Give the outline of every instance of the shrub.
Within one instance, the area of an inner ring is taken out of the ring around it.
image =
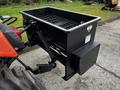
[[[29,5],[35,3],[45,3],[51,1],[66,1],[64,0],[0,0],[0,5],[4,5],[9,4],[16,3],[20,4],[18,3],[23,3],[27,5]]]
[[[35,0],[11,0],[12,3],[22,3],[27,4],[31,4],[35,2]]]
[[[20,0],[11,0],[12,3],[20,3],[22,1]]]
[[[22,0],[22,4],[23,3],[27,5],[33,4],[34,3],[33,0]]]
[[[9,0],[0,0],[0,5],[7,5],[9,2]]]

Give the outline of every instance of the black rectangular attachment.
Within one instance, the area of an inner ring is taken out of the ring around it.
[[[72,53],[77,56],[79,60],[79,64],[78,67],[79,65],[78,72],[80,75],[81,75],[85,73],[89,68],[95,64],[97,59],[100,46],[100,44],[99,44],[95,42],[94,43],[90,43],[86,45],[85,46],[80,48]]]

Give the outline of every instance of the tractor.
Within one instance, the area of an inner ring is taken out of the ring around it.
[[[100,44],[94,41],[94,39],[96,31],[97,23],[100,19],[101,18],[96,16],[90,15],[77,13],[52,7],[44,7],[40,8],[31,10],[23,11],[19,12],[22,14],[23,18],[23,25],[18,27],[12,25],[17,21],[17,17],[11,16],[0,16],[0,80],[0,90],[46,90],[46,88],[36,79],[34,75],[40,74],[43,73],[50,71],[56,67],[56,61],[58,61],[65,66],[65,76],[62,78],[67,81],[77,73],[81,75],[85,73],[90,68],[95,64],[97,59],[100,46]],[[51,59],[47,64],[37,64],[37,68],[33,69],[29,66],[28,66],[19,59],[19,57],[22,53],[26,47],[32,48],[30,47],[36,46],[34,45],[38,45],[48,53]],[[10,68],[11,64],[16,60],[20,63],[26,68],[24,70],[20,67]],[[22,38],[22,34],[26,32],[27,33],[28,41],[24,42],[23,42]]]

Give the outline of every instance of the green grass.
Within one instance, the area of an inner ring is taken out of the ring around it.
[[[46,4],[36,4],[29,6],[21,5],[23,4],[19,5],[17,4],[16,6],[16,4],[9,6],[0,7],[0,15],[7,15],[14,16],[18,17],[18,22],[17,20],[16,25],[21,25],[22,23],[22,17],[20,13],[19,12],[23,10],[26,10],[34,8],[38,8],[42,6],[53,6],[55,7],[64,9],[74,11],[76,12],[90,14],[99,16],[103,19],[101,20],[105,20],[111,17],[115,16],[119,16],[120,14],[119,12],[117,12],[103,11],[100,9],[104,6],[101,4],[85,5],[84,6],[83,2],[79,2],[81,1],[78,2],[68,3],[54,2],[56,3]]]
[[[100,4],[86,5],[82,4],[84,3],[79,1],[71,3],[65,3],[57,2],[49,4],[35,4],[30,6],[22,5],[24,4],[17,5],[19,4],[14,4],[10,6],[8,6],[0,7],[0,15],[7,15],[14,16],[18,17],[18,20],[15,24],[15,25],[20,26],[22,25],[22,17],[20,13],[19,12],[23,10],[26,10],[34,8],[38,8],[42,6],[51,6],[64,9],[74,11],[76,12],[90,14],[99,16],[103,19],[101,20],[105,20],[108,19],[114,16],[119,16],[120,14],[119,12],[118,12],[102,11],[101,8],[105,5]]]
[[[85,6],[83,2],[74,2],[76,3],[71,3],[67,4],[63,3],[57,3],[51,4],[56,7],[65,9],[77,12],[89,14],[100,16],[102,19],[103,20],[109,19],[111,17],[115,16],[119,16],[120,14],[119,12],[114,12],[106,11],[102,11],[101,8],[105,5],[100,4],[86,5]]]

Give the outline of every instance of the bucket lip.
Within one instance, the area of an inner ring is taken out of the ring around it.
[[[101,17],[93,15],[82,13],[72,11],[63,9],[50,6],[43,6],[43,7],[31,9],[31,10],[20,11],[20,13],[28,16],[38,20],[52,26],[62,30],[62,31],[66,32],[70,32],[77,29],[92,23],[96,21],[100,21],[101,19]],[[47,8],[53,9],[60,10],[67,12],[68,12],[76,14],[84,15],[92,17],[95,17],[95,19],[89,21],[82,24],[81,24],[69,29],[66,29],[62,27],[56,25],[46,21],[36,17],[26,13],[28,11],[37,10],[42,9],[46,9],[44,8],[48,9]]]

